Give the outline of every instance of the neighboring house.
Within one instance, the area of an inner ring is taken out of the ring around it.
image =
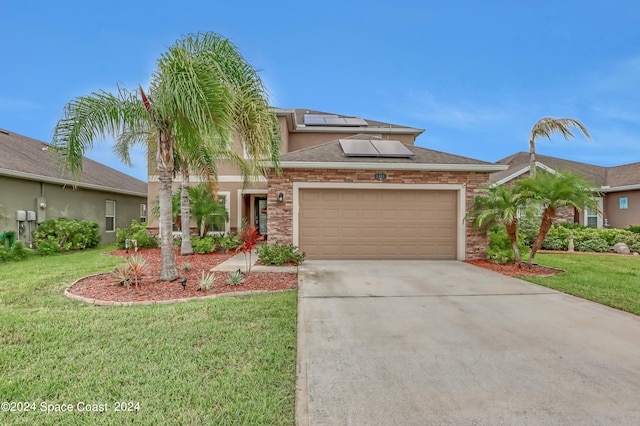
[[[241,228],[243,223],[255,224],[270,242],[296,245],[311,258],[371,259],[382,258],[431,259],[467,259],[483,257],[486,250],[486,239],[473,233],[464,219],[470,203],[478,188],[489,183],[489,173],[503,170],[508,167],[413,146],[416,139],[424,130],[359,118],[301,109],[275,109],[281,128],[281,175],[272,171],[267,178],[256,179],[248,188],[242,188],[242,179],[236,170],[223,165],[219,168],[218,195],[224,198],[230,218],[225,231],[232,232]],[[149,200],[157,200],[158,180],[150,165]],[[199,179],[194,175],[191,182],[197,183]],[[158,220],[150,225],[157,227]]]
[[[116,241],[115,229],[129,226],[132,220],[147,220],[147,184],[139,180],[89,159],[83,158],[83,172],[76,181],[67,173],[62,173],[62,164],[46,143],[0,129],[0,201],[7,219],[0,219],[0,233],[7,231],[15,231],[18,239],[31,243],[31,233],[39,224],[48,219],[60,218],[96,221],[100,226],[101,241],[106,243]]]
[[[537,165],[539,169],[552,172],[568,170],[585,178],[601,188],[602,196],[597,198],[601,211],[581,211],[573,209],[564,211],[559,220],[582,224],[586,226],[624,228],[633,225],[640,225],[640,163],[634,163],[610,167],[599,166],[536,154]],[[508,170],[493,173],[490,178],[492,183],[503,184],[520,177],[529,176],[529,153],[519,152],[496,162],[510,166]]]

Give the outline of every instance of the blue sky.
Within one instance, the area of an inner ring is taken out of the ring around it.
[[[114,90],[118,81],[130,88],[147,85],[159,55],[181,35],[198,31],[215,31],[233,40],[252,64],[259,69],[276,107],[307,108],[427,129],[416,145],[493,162],[518,151],[527,151],[530,127],[543,116],[576,118],[584,123],[593,137],[592,144],[580,135],[568,143],[561,138],[537,143],[538,153],[606,166],[640,162],[640,4],[632,1],[482,1],[334,1],[309,2],[223,1],[39,1],[7,2],[1,7],[0,45],[3,58],[0,68],[0,128],[48,142],[68,100],[99,89]],[[112,155],[110,140],[97,145],[87,156],[146,181],[146,163],[142,155],[135,156],[133,169],[122,164]]]

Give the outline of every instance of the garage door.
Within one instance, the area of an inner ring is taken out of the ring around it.
[[[299,192],[299,247],[312,259],[456,259],[457,191],[412,190],[340,189],[301,188]]]

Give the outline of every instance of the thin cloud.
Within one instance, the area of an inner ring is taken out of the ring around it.
[[[18,99],[12,98],[0,97],[0,111],[9,111],[13,112],[20,111],[26,112],[43,109],[43,106],[37,103],[24,99]]]

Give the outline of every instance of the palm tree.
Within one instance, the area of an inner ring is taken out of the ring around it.
[[[277,165],[279,145],[276,118],[269,108],[264,87],[256,71],[242,56],[234,44],[213,32],[186,35],[163,53],[152,76],[148,96],[142,88],[132,91],[119,87],[116,95],[102,91],[73,99],[65,106],[64,117],[56,124],[52,143],[63,151],[66,163],[76,178],[81,171],[83,155],[87,149],[91,149],[96,138],[116,137],[115,153],[126,163],[130,163],[129,150],[131,146],[139,144],[155,151],[155,167],[158,174],[161,248],[162,262],[160,280],[170,281],[178,278],[172,234],[172,185],[175,168],[175,155],[183,148],[188,151],[190,142],[207,140],[230,141],[233,130],[239,131],[254,158],[268,158]],[[256,162],[251,169],[263,172],[265,167]]]
[[[482,189],[483,193],[475,196],[472,202],[473,205],[467,216],[472,219],[472,226],[485,232],[489,229],[497,225],[504,226],[510,239],[515,258],[516,265],[520,266],[522,262],[517,243],[517,235],[518,211],[525,208],[525,202],[520,193],[511,186],[507,185],[500,185]]]
[[[219,228],[223,228],[228,217],[228,214],[225,205],[224,200],[219,200],[208,184],[201,184],[190,188],[190,207],[198,229],[199,236],[204,237],[207,233],[211,223]]]
[[[543,209],[540,229],[532,248],[528,263],[532,265],[535,255],[542,245],[552,225],[558,209],[565,207],[573,207],[581,210],[587,208],[597,211],[599,210],[598,204],[595,198],[600,195],[599,188],[594,184],[586,180],[582,177],[569,172],[555,173],[543,172],[534,176],[518,181],[516,185],[521,193],[522,197],[528,201],[530,205],[537,205]]]
[[[530,175],[533,176],[536,174],[535,142],[538,137],[544,137],[550,140],[553,133],[560,133],[567,141],[575,136],[571,132],[570,127],[577,127],[585,136],[588,140],[592,140],[585,126],[578,119],[564,118],[558,118],[545,117],[535,123],[531,130],[529,139],[530,159]]]

